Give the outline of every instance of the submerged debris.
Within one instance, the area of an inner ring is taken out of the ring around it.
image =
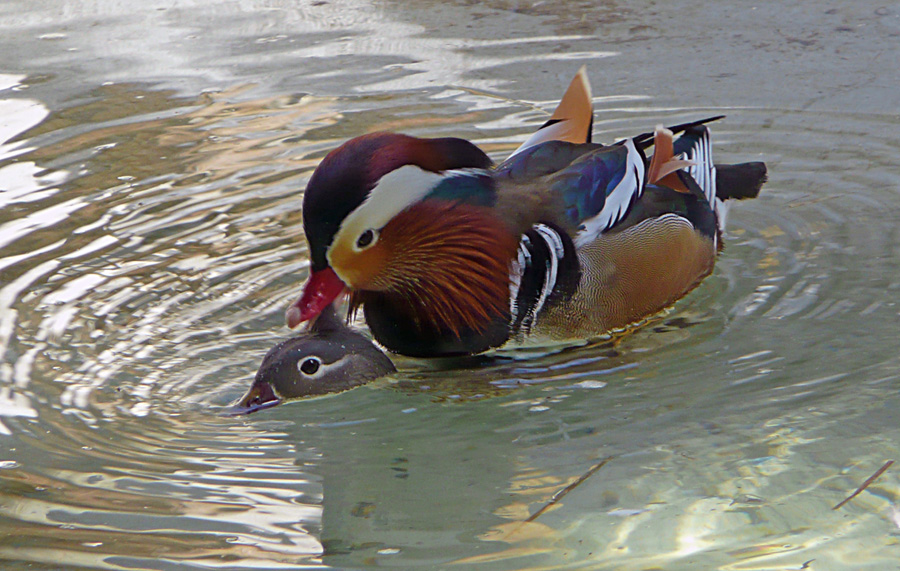
[[[862,483],[852,494],[836,505],[832,509],[836,511],[862,492],[887,470],[894,462],[893,460],[889,460],[871,476]]]
[[[613,459],[613,456],[608,456],[593,466],[572,483],[559,491],[551,497],[550,501],[533,514],[523,521],[527,522],[532,522],[554,505],[559,502],[562,498],[581,484]]]

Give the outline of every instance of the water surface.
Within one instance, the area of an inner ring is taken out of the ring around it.
[[[752,5],[681,0],[664,4],[483,2],[162,2],[48,0],[0,5],[0,555],[4,569],[197,569],[400,568],[689,570],[890,569],[900,561],[897,466],[890,468],[847,506],[831,509],[898,453],[900,249],[897,245],[900,9],[876,2]],[[729,117],[713,128],[719,162],[766,160],[772,177],[759,198],[732,208],[724,252],[713,275],[674,308],[633,334],[559,350],[510,350],[485,358],[439,365],[398,358],[399,374],[366,387],[241,418],[218,414],[247,387],[265,350],[284,337],[283,310],[308,273],[300,213],[303,187],[324,153],[351,136],[379,129],[472,139],[500,160],[540,124],[582,63],[594,80],[596,140],[611,141],[652,127],[725,112]],[[606,463],[538,517],[532,516],[606,458]]]

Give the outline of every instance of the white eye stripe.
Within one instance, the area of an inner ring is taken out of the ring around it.
[[[332,363],[324,363],[319,357],[313,356],[307,356],[297,362],[296,366],[303,379],[313,381],[319,380],[332,373],[337,369],[340,369],[349,358],[351,355],[345,355],[338,360]],[[306,374],[301,369],[302,364],[311,358],[315,359],[319,362],[319,366],[316,372],[312,374]]]
[[[388,173],[381,178],[365,200],[345,218],[336,234],[331,249],[341,244],[356,251],[356,242],[366,230],[378,230],[386,225],[398,214],[428,194],[445,176],[431,172],[414,165],[405,165]]]

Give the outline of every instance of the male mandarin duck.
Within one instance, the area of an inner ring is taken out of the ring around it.
[[[390,351],[416,357],[474,354],[532,335],[558,340],[588,337],[636,323],[672,305],[711,273],[722,239],[725,200],[755,197],[766,178],[765,164],[713,165],[708,123],[718,117],[648,133],[607,146],[591,142],[592,98],[584,67],[577,74],[550,120],[498,167],[475,145],[459,138],[419,138],[384,131],[356,137],[330,152],[313,172],[303,199],[303,223],[311,254],[311,274],[300,297],[285,313],[289,328],[314,318],[342,292],[350,292],[352,310],[361,307],[374,338]],[[644,151],[652,145],[655,151],[648,161]]]
[[[247,414],[271,407],[287,400],[345,391],[396,371],[392,361],[371,341],[359,333],[347,327],[339,320],[332,307],[328,306],[322,311],[309,330],[298,336],[279,343],[266,354],[248,391],[230,410],[230,414]]]

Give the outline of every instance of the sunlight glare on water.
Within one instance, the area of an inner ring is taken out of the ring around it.
[[[900,288],[896,130],[900,126],[899,9],[878,2],[750,5],[683,1],[643,6],[618,2],[290,2],[281,0],[160,2],[39,0],[0,6],[0,364],[0,557],[4,569],[194,569],[403,568],[687,570],[889,569],[900,559],[897,466],[891,466],[848,504],[832,509],[898,453],[897,292]],[[733,206],[716,272],[685,299],[637,331],[576,346],[506,349],[484,357],[433,363],[397,358],[399,373],[360,389],[235,418],[220,413],[245,390],[268,347],[289,336],[282,315],[308,273],[301,219],[302,189],[323,155],[350,137],[377,130],[470,138],[500,161],[544,121],[578,67],[585,64],[596,96],[595,140],[608,142],[655,127],[725,113],[712,128],[718,162],[766,161],[771,178],[758,199]]]

